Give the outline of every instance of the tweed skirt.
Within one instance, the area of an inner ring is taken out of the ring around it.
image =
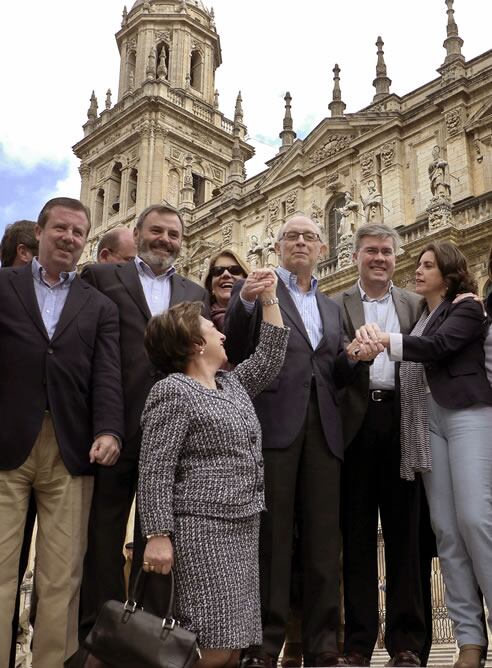
[[[228,519],[185,515],[175,516],[173,544],[174,548],[176,587],[175,609],[176,617],[184,628],[191,630],[197,634],[199,644],[206,648],[241,648],[262,642],[259,589],[258,545],[259,541],[259,513],[245,518]]]

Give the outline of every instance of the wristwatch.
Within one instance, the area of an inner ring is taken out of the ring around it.
[[[275,298],[271,298],[263,301],[261,302],[262,306],[268,306],[275,305],[279,303],[279,300],[276,296]]]

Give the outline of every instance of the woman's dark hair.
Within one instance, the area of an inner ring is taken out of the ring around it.
[[[172,307],[162,314],[152,317],[147,326],[144,338],[144,344],[148,355],[154,366],[164,373],[184,372],[189,362],[195,344],[200,346],[205,342],[201,333],[200,320],[203,306],[202,302],[189,302],[185,301]]]
[[[447,242],[430,242],[424,246],[418,258],[418,261],[426,251],[430,251],[434,253],[437,265],[447,285],[446,299],[453,301],[456,296],[461,293],[472,292],[476,293],[478,289],[477,283],[469,271],[466,258],[454,243]]]
[[[210,296],[210,302],[212,303],[216,300],[212,292],[212,275],[211,271],[215,265],[219,257],[225,256],[229,257],[234,261],[230,264],[238,264],[243,270],[245,279],[247,277],[250,270],[246,264],[241,258],[240,256],[230,249],[224,249],[217,252],[211,256],[208,270],[204,282],[204,286]]]

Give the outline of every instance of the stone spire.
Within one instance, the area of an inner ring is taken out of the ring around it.
[[[98,104],[97,99],[95,95],[95,91],[93,90],[91,95],[90,102],[90,106],[87,112],[87,116],[90,122],[91,121],[95,121],[97,117],[98,108]]]
[[[236,101],[234,117],[234,122],[233,131],[234,141],[232,151],[232,157],[229,168],[229,173],[228,182],[240,182],[244,181],[244,174],[245,172],[243,155],[240,146],[240,142],[241,132],[244,127],[243,120],[243,113],[241,92],[239,91]]]
[[[126,5],[125,5],[123,9],[122,18],[121,27],[125,27],[127,23],[128,17],[128,13]]]
[[[219,108],[219,93],[218,89],[215,89],[214,98],[214,108],[217,109]]]
[[[285,103],[285,113],[283,121],[283,130],[278,134],[282,141],[282,144],[279,150],[280,153],[287,151],[293,143],[296,137],[296,133],[293,130],[293,121],[291,113],[291,104],[292,98],[289,92],[286,92],[284,99]]]
[[[241,91],[239,91],[236,100],[234,116],[234,124],[238,124],[242,125],[243,123],[243,117],[242,100]]]
[[[443,44],[447,54],[444,63],[446,65],[456,60],[464,61],[464,57],[461,52],[461,48],[463,44],[463,40],[460,37],[458,31],[458,27],[454,18],[454,10],[453,8],[454,0],[445,0],[447,11],[448,20],[447,25],[447,37]]]
[[[111,89],[108,89],[106,94],[105,107],[108,111],[111,107],[112,103],[112,94]]]
[[[340,79],[340,69],[337,63],[333,69],[334,77],[334,86],[333,90],[332,101],[328,106],[331,113],[331,117],[343,117],[346,104],[342,100],[341,96]]]
[[[377,56],[376,77],[373,82],[376,92],[373,98],[373,102],[377,102],[379,101],[390,93],[391,80],[387,75],[387,70],[384,58],[384,53],[383,49],[384,43],[381,37],[379,35],[376,43],[377,49]]]

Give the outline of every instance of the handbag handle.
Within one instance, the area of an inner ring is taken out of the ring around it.
[[[141,607],[141,603],[145,586],[146,586],[149,573],[140,568],[137,574],[134,585],[129,592],[128,599],[125,603],[124,610],[130,612],[134,612],[138,605]],[[175,580],[174,572],[172,567],[167,577],[170,577],[171,583],[168,604],[166,614],[166,618],[172,619],[174,612]]]

